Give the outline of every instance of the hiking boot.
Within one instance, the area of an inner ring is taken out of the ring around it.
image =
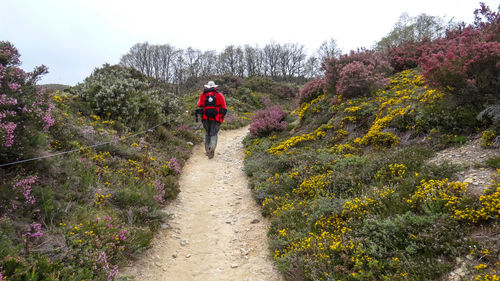
[[[208,158],[211,159],[214,157],[215,149],[216,148],[210,148],[208,155]]]

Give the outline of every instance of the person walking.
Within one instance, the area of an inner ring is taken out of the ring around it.
[[[197,106],[203,110],[201,121],[206,132],[205,137],[205,149],[207,157],[210,159],[214,157],[215,150],[217,143],[217,135],[224,120],[227,110],[225,99],[222,93],[218,92],[216,88],[219,87],[213,81],[209,81],[205,86],[204,84],[205,89],[201,94],[197,104]]]

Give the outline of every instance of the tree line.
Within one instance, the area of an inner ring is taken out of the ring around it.
[[[225,75],[240,77],[267,77],[277,81],[302,82],[322,74],[322,63],[327,58],[341,57],[342,53],[334,39],[323,42],[317,50],[308,56],[304,45],[297,43],[286,43],[282,44],[272,41],[263,47],[246,45],[242,46],[227,45],[220,53],[214,50],[208,50],[204,51],[190,47],[186,49],[177,48],[169,44],[155,45],[147,42],[134,44],[128,53],[122,56],[120,62],[122,66],[131,67],[150,77],[163,81],[176,86],[178,92],[182,89],[188,89],[201,79],[205,79],[216,76]],[[416,17],[411,17],[407,14],[402,14],[398,21],[389,33],[373,46],[375,50],[386,51],[392,47],[397,46],[410,42],[417,42],[428,39],[435,39],[444,36],[447,30],[456,29],[458,25],[453,19],[449,20],[436,16],[421,14]]]
[[[186,49],[177,48],[169,44],[155,45],[147,42],[135,44],[120,60],[120,65],[134,68],[146,75],[176,85],[185,85],[194,80],[219,75],[229,75],[239,77],[252,77],[256,76],[269,77],[276,80],[292,81],[314,77],[320,74],[320,63],[324,58],[341,54],[334,39],[322,43],[312,56],[307,56],[305,46],[297,43],[288,43],[282,44],[274,42],[267,44],[262,48],[248,45],[241,46],[227,45],[219,54],[214,50],[204,51],[190,47]]]

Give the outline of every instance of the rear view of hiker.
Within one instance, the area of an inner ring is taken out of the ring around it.
[[[201,119],[206,132],[205,139],[205,149],[207,157],[210,159],[214,157],[215,150],[217,143],[217,135],[221,125],[224,120],[224,117],[227,112],[227,109],[224,97],[221,93],[216,90],[217,85],[213,81],[209,81],[200,97],[198,101],[197,106],[203,110]]]

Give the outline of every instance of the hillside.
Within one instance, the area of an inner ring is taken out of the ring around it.
[[[488,267],[494,275],[498,264],[498,219],[498,171],[499,149],[480,148],[482,159],[467,158],[455,165],[445,158],[446,153],[435,153],[444,147],[451,147],[446,151],[462,149],[467,137],[427,131],[429,127],[411,117],[426,111],[443,99],[443,94],[422,84],[422,76],[414,69],[393,75],[388,86],[376,92],[375,96],[340,100],[321,95],[300,107],[295,113],[299,125],[293,129],[275,133],[268,137],[248,137],[245,141],[247,148],[245,168],[252,181],[255,197],[262,205],[264,214],[271,218],[272,224],[269,232],[274,258],[288,280],[345,280],[349,276],[348,280],[427,280],[442,279],[457,266],[457,257],[467,257],[467,280],[474,274],[483,274]],[[481,169],[481,173],[489,176],[480,183],[466,178],[471,168]],[[478,230],[485,234],[478,239]],[[464,179],[468,184],[453,179]]]
[[[323,63],[324,75],[310,81],[302,88],[297,98],[300,106],[289,114],[271,106],[255,115],[250,130],[252,134],[244,140],[246,148],[245,169],[251,180],[251,188],[265,215],[271,219],[269,234],[271,252],[277,265],[287,280],[499,280],[500,203],[499,96],[499,15],[484,8],[476,13],[476,23],[434,40],[411,41],[380,50],[360,50],[328,59]],[[486,15],[486,21],[481,21],[480,14]]]

